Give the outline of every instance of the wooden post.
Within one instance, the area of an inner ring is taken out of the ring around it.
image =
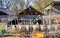
[[[51,27],[51,10],[50,8],[49,15],[49,24]]]
[[[44,24],[44,15],[43,17],[43,26]]]

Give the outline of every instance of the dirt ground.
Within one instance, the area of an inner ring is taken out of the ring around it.
[[[1,38],[32,38],[30,37],[19,37],[13,36],[9,36],[7,37],[0,37]]]
[[[0,38],[32,38],[29,36],[18,35],[20,34],[16,35],[8,35],[4,37],[3,36],[1,37]]]

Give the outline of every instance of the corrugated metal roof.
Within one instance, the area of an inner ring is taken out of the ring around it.
[[[60,1],[60,0],[53,0],[56,1]]]
[[[0,18],[8,18],[10,16],[6,15],[0,15]]]
[[[20,12],[18,15],[45,15],[43,13],[37,10],[31,6],[29,6],[29,7]]]
[[[3,22],[8,22],[14,20],[15,17],[14,16],[2,15],[0,17],[1,20],[2,18]]]
[[[60,5],[60,0],[54,0],[54,4],[56,5]]]
[[[13,11],[9,10],[6,8],[0,7],[0,11],[1,11],[9,15],[16,15]]]

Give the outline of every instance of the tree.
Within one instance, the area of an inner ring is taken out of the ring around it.
[[[2,6],[2,0],[0,0],[0,6]]]
[[[7,8],[9,9],[11,5],[10,2],[10,0],[6,5]]]
[[[43,11],[43,8],[52,2],[54,1],[52,0],[34,0],[34,5],[32,6],[40,11]]]
[[[19,2],[21,7],[21,11],[22,9],[23,11],[25,4],[24,0],[20,0],[20,2]]]
[[[34,4],[33,7],[39,11],[42,11],[42,1],[38,0],[34,0]]]

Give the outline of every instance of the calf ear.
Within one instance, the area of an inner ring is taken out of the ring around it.
[[[33,30],[37,29],[36,28],[36,24],[35,27],[33,24]]]
[[[8,24],[7,27],[10,27]]]
[[[41,28],[42,31],[44,29],[42,25]]]
[[[26,25],[26,30],[29,30],[29,25]]]
[[[5,26],[5,30],[7,30],[8,26],[6,24]]]
[[[13,25],[11,25],[12,29],[15,29],[15,26]]]
[[[20,31],[22,26],[18,26],[19,28]]]
[[[14,27],[16,27],[15,25]]]

